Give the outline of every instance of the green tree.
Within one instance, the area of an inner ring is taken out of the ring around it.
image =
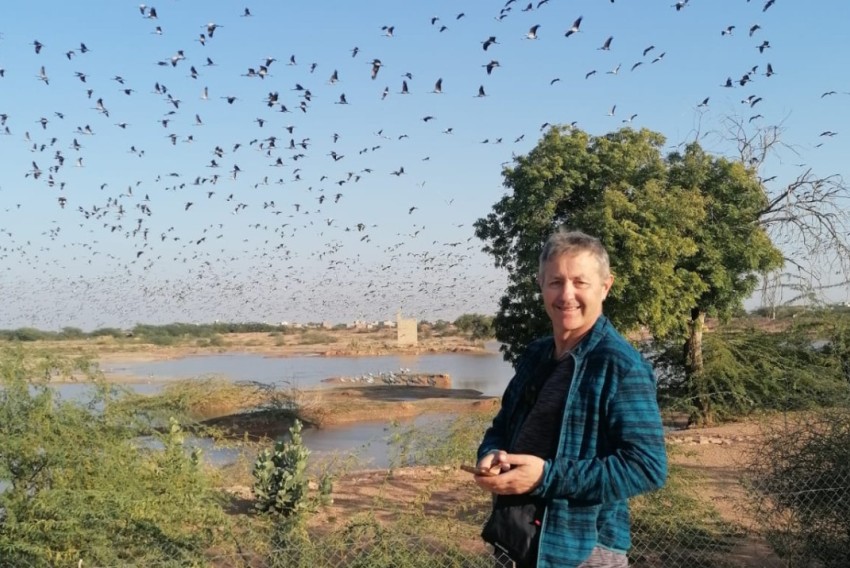
[[[468,334],[473,340],[486,339],[493,337],[494,333],[493,326],[494,317],[478,314],[463,314],[456,319],[454,323],[455,327],[462,332]]]
[[[504,169],[504,185],[512,190],[493,206],[493,211],[475,223],[476,235],[485,242],[484,251],[494,256],[496,266],[508,270],[509,284],[494,321],[496,336],[504,345],[505,359],[515,360],[530,340],[552,332],[543,308],[536,279],[539,251],[548,236],[561,225],[600,237],[611,256],[615,282],[606,302],[605,313],[624,331],[646,328],[657,338],[680,339],[690,352],[688,375],[695,396],[706,404],[699,412],[709,421],[711,410],[704,392],[700,391],[701,335],[705,314],[727,316],[751,293],[757,282],[756,273],[781,265],[781,255],[757,223],[757,215],[767,201],[755,173],[738,163],[707,155],[696,143],[688,146],[682,154],[661,155],[665,137],[645,129],[638,131],[627,128],[601,136],[592,136],[578,129],[551,128],[528,155],[516,157],[514,167]]]
[[[745,168],[742,163],[711,157],[695,143],[689,145],[683,154],[674,153],[668,157],[670,183],[686,187],[698,188],[704,199],[706,222],[699,225],[693,236],[699,246],[696,254],[684,260],[682,266],[708,285],[691,307],[684,353],[686,372],[693,386],[692,391],[702,422],[712,422],[713,412],[710,388],[700,385],[705,377],[702,350],[702,337],[706,315],[716,316],[726,322],[757,287],[760,275],[783,266],[782,254],[773,244],[758,219],[767,202],[766,194],[754,170]]]

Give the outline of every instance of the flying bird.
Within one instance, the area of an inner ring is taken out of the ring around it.
[[[573,23],[569,29],[565,32],[565,37],[569,37],[571,35],[580,31],[580,26],[582,22],[583,16],[579,16]]]
[[[486,68],[486,71],[488,75],[490,75],[495,67],[499,67],[500,65],[498,61],[496,60],[491,60],[490,62],[481,66]]]
[[[527,39],[534,40],[538,39],[537,32],[540,26],[539,24],[532,26],[525,35],[524,38]]]
[[[374,59],[371,63],[372,66],[371,71],[371,77],[373,80],[376,78],[379,71],[382,66],[382,62],[378,59]]]

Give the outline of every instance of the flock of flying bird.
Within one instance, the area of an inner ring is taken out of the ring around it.
[[[171,52],[153,51],[139,56],[150,67],[142,74],[139,61],[117,71],[89,67],[86,59],[111,49],[92,34],[71,47],[40,35],[28,45],[33,75],[2,68],[4,54],[24,48],[0,36],[0,81],[35,81],[56,92],[54,106],[27,117],[0,110],[0,152],[29,152],[28,166],[7,163],[0,194],[0,290],[19,307],[1,326],[128,325],[138,322],[193,320],[320,320],[387,319],[400,310],[428,320],[471,312],[493,313],[505,283],[473,235],[472,222],[487,213],[498,194],[471,213],[457,212],[456,197],[425,186],[439,168],[435,136],[458,138],[461,127],[440,121],[438,111],[423,111],[409,131],[374,114],[364,117],[372,132],[345,131],[345,112],[360,114],[392,100],[428,96],[496,99],[488,81],[511,72],[504,57],[523,42],[575,41],[585,33],[585,17],[576,14],[557,34],[549,0],[526,3],[509,0],[493,14],[473,14],[471,9],[425,20],[416,31],[377,21],[370,36],[381,37],[382,47],[339,47],[336,61],[316,60],[289,52],[260,57],[239,66],[216,61],[228,52],[212,50],[221,42],[252,43],[252,21],[270,16],[246,7],[221,24],[197,22],[198,33],[173,32],[168,7],[137,6],[134,27],[125,31],[144,46],[176,34],[184,46]],[[439,76],[420,89],[421,72],[401,68],[391,45],[401,36],[463,34],[468,19],[493,17],[495,34],[463,40],[481,68],[461,71],[468,87]],[[544,78],[530,89],[580,88],[596,74],[615,75],[664,64],[667,51],[648,43],[631,64]],[[468,137],[467,148],[494,145],[493,168],[510,165],[511,152],[526,151],[550,122],[521,133]],[[759,61],[719,82],[721,88],[738,88],[778,73],[765,58],[771,47],[759,24],[750,24],[747,33]],[[637,120],[637,111],[618,116],[616,103],[607,113],[613,130]],[[522,13],[544,21],[510,34],[507,26]],[[19,192],[47,195],[54,205],[44,210],[19,197]],[[748,122],[764,118],[754,113],[764,97],[751,93],[740,101],[753,111]],[[601,35],[594,51],[616,51],[616,35]],[[670,6],[677,12],[694,7],[698,0],[683,0]],[[142,115],[154,106],[132,102],[142,97],[158,105],[155,116]],[[50,302],[31,300],[34,289],[52,295]],[[205,130],[231,134],[231,140],[212,140]],[[429,223],[444,221],[444,226],[425,226],[419,213],[430,210]],[[388,187],[387,195],[369,196],[370,187]],[[741,25],[711,32],[733,37]],[[236,108],[255,118],[236,123]],[[38,246],[23,227],[40,230]],[[706,109],[712,96],[704,96],[693,108]],[[563,116],[552,116],[551,124],[570,123]],[[314,46],[304,45],[292,51],[309,53]],[[762,12],[772,9],[775,0],[765,1]],[[369,106],[360,100],[371,89]],[[391,159],[408,161],[386,168]],[[605,24],[594,22],[594,34]],[[328,131],[331,120],[341,125]]]

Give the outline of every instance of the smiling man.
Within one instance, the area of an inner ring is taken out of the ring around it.
[[[560,230],[549,237],[541,252],[537,277],[544,305],[552,324],[553,335],[532,342],[517,363],[516,373],[505,391],[501,407],[478,449],[478,468],[498,475],[475,475],[477,484],[494,495],[494,510],[482,536],[495,545],[498,566],[565,567],[626,567],[630,544],[629,497],[663,486],[667,471],[666,453],[652,367],[603,315],[603,303],[613,283],[608,254],[598,239],[577,231]]]

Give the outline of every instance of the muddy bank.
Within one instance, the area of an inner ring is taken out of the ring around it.
[[[286,433],[296,418],[302,421],[309,427],[321,428],[330,426],[363,422],[384,422],[415,417],[427,413],[459,414],[474,413],[492,413],[499,407],[499,398],[486,396],[476,390],[443,388],[436,386],[374,384],[370,385],[340,386],[300,391],[293,402],[296,408],[288,409],[237,410],[205,420],[205,424],[225,429],[231,436],[258,439],[265,437],[278,437]]]

